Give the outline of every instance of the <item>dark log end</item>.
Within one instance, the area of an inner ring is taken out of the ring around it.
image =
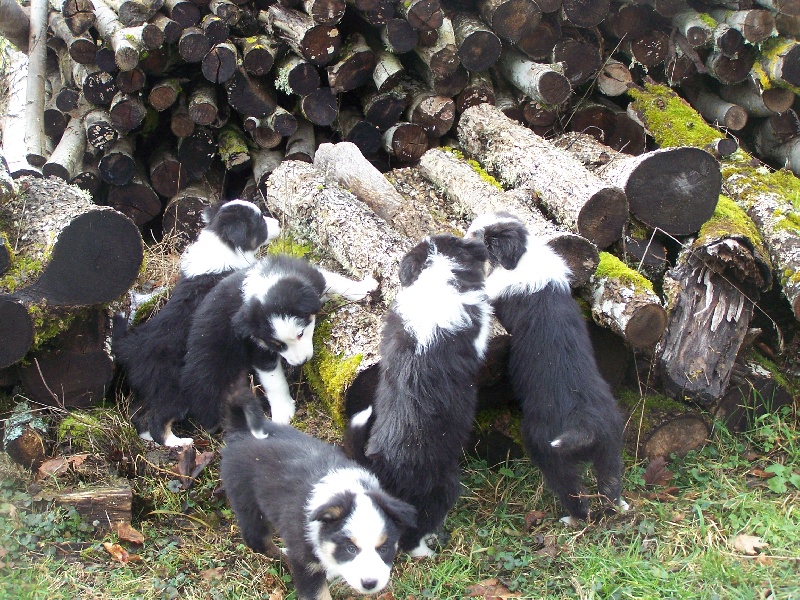
[[[308,30],[302,41],[302,51],[305,58],[317,66],[324,66],[330,63],[339,54],[341,47],[341,34],[337,28],[329,25],[318,25]]]
[[[617,240],[622,236],[623,229],[628,220],[628,203],[624,192],[618,188],[612,187],[606,187],[594,194],[584,205],[578,217],[578,233],[596,244],[598,248],[603,249]]]
[[[568,22],[578,27],[585,27],[587,28],[596,26],[602,22],[608,14],[610,6],[610,0],[564,0],[562,3],[562,9],[563,15]]]
[[[569,79],[564,75],[555,71],[550,71],[543,74],[540,79],[538,89],[543,101],[547,104],[554,105],[558,105],[565,101],[570,96],[571,90]]]
[[[388,45],[395,54],[402,54],[411,51],[418,44],[418,33],[406,19],[394,18],[387,21],[383,28],[382,35]]]
[[[487,69],[495,64],[499,58],[502,48],[502,44],[499,38],[495,34],[490,31],[476,31],[470,35],[458,49],[458,55],[461,62],[465,68],[471,71],[482,71]]]
[[[654,304],[650,304],[639,308],[630,319],[626,327],[625,334],[625,338],[634,348],[641,349],[650,349],[659,341],[667,325],[667,317],[666,312],[660,305]]]
[[[733,105],[725,114],[723,125],[731,130],[738,131],[744,128],[748,120],[748,114],[745,109],[737,105]]]
[[[673,453],[679,456],[683,456],[693,450],[697,450],[703,447],[708,440],[709,428],[705,421],[700,416],[684,416],[668,422],[657,429],[650,437],[644,445],[644,452],[647,458],[652,459],[656,457],[668,458]]]
[[[318,89],[302,98],[301,103],[301,109],[306,118],[313,123],[320,126],[329,126],[334,122],[338,114],[338,108],[337,99],[331,88],[325,87]]]
[[[783,113],[791,108],[795,99],[795,93],[788,89],[777,87],[773,87],[762,92],[762,101],[766,107],[776,113]]]
[[[599,260],[598,251],[594,244],[582,236],[568,234],[564,234],[555,238],[548,243],[565,261],[572,274],[570,283],[573,288],[581,287],[588,282],[592,274],[596,271]]]
[[[0,302],[0,338],[0,368],[10,366],[23,358],[33,343],[34,329],[32,319],[24,306],[20,303],[8,297],[1,297]]]

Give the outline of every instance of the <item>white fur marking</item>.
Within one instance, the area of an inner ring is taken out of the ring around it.
[[[164,445],[168,447],[173,447],[191,445],[194,443],[193,438],[181,438],[176,436],[170,432],[165,438]]]
[[[140,433],[139,436],[142,440],[149,441],[154,441],[149,431],[145,431],[145,432]]]
[[[575,527],[580,525],[580,520],[572,516],[566,516],[559,519],[562,522],[571,527]]]
[[[471,322],[465,306],[486,304],[486,294],[481,290],[460,293],[449,283],[454,277],[453,271],[458,267],[448,257],[435,253],[429,256],[431,264],[421,272],[418,278],[409,286],[400,290],[395,298],[395,309],[402,319],[405,327],[417,340],[417,351],[422,351],[430,345],[440,331],[457,331],[468,327]],[[488,340],[488,332],[481,332]]]
[[[364,299],[367,295],[378,287],[378,283],[373,277],[367,277],[360,281],[352,280],[339,274],[322,269],[318,267],[318,269],[324,277],[326,287],[324,293],[324,299],[328,299],[333,295],[339,295],[349,301],[359,301]]]
[[[413,549],[409,551],[409,556],[416,558],[434,557],[437,553],[429,547],[426,542],[424,538],[420,540],[420,541],[418,546]]]
[[[264,273],[259,267],[249,270],[242,283],[242,295],[245,303],[255,298],[262,300],[266,297],[272,287],[286,275],[280,272],[274,272]]]
[[[620,497],[618,501],[618,505],[619,509],[623,512],[627,512],[630,508],[630,506],[624,499]]]
[[[315,318],[312,314],[309,324],[294,317],[288,317],[280,316],[272,317],[270,322],[275,333],[275,338],[286,345],[286,349],[280,352],[290,365],[299,365],[304,363],[313,356],[313,337],[315,322]]]
[[[282,369],[280,362],[277,362],[276,367],[271,371],[256,370],[256,375],[266,394],[270,405],[272,420],[278,423],[289,424],[295,412],[295,402],[290,393],[289,387]]]
[[[269,217],[264,216],[264,219],[267,225],[267,238],[265,243],[269,242],[277,238],[281,234],[281,229],[280,222],[276,219]]]
[[[234,270],[248,267],[255,262],[255,253],[250,251],[234,250],[220,240],[216,234],[207,230],[202,230],[198,236],[197,240],[187,248],[181,258],[181,273],[187,277],[194,277],[207,274],[219,273],[229,270]]]
[[[366,425],[369,419],[372,414],[372,406],[369,407],[355,414],[350,420],[350,425],[354,427],[362,427]]]
[[[559,438],[556,439],[550,442],[551,447],[557,448],[562,446],[562,440]]]
[[[224,203],[220,210],[224,210],[226,207],[238,205],[239,206],[245,206],[251,209],[259,215],[263,212],[253,203],[249,201],[239,199],[235,199]]]

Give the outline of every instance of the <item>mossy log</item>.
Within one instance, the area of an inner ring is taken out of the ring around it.
[[[398,192],[378,169],[364,157],[356,145],[349,142],[341,142],[336,144],[324,143],[317,148],[313,162],[315,167],[321,171],[327,178],[350,192],[398,231],[414,240],[432,230],[432,224],[428,215],[416,211]]]
[[[40,412],[32,410],[29,401],[16,402],[10,413],[3,413],[3,449],[15,463],[35,471],[45,459],[49,450],[48,423]]]
[[[767,253],[750,219],[735,203],[723,196],[713,216],[703,227],[694,242],[681,251],[675,265],[664,277],[664,288],[669,316],[668,327],[656,350],[657,362],[664,390],[668,395],[682,399],[689,398],[703,406],[710,406],[725,393],[737,355],[748,331],[755,305],[762,291],[770,288],[772,281],[772,271]]]
[[[535,191],[546,213],[550,214],[563,227],[588,239],[602,249],[621,237],[624,226],[628,219],[628,204],[624,193],[620,188],[610,185],[591,173],[575,159],[528,129],[505,116],[497,107],[481,104],[468,109],[461,116],[458,127],[459,140],[466,153],[475,159],[506,185]]]
[[[672,235],[689,235],[697,232],[713,213],[721,188],[721,177],[718,161],[709,153],[694,147],[663,148],[636,156],[623,154],[599,142],[592,136],[581,133],[568,133],[554,140],[554,144],[575,158],[588,169],[611,185],[619,187],[625,192],[631,214],[647,226],[660,229]]]
[[[137,276],[143,259],[143,243],[138,229],[132,221],[112,208],[95,206],[84,192],[59,180],[24,177],[20,179],[20,194],[3,205],[0,223],[14,253],[11,267],[0,281],[0,368],[19,361],[33,345],[37,346],[61,331],[77,308],[109,302],[127,291]]]
[[[653,290],[652,283],[642,275],[631,269],[616,257],[606,252],[601,252],[598,267],[582,291],[583,296],[591,306],[592,317],[596,323],[609,329],[624,339],[633,348],[643,350],[652,348],[660,339],[667,324],[667,316],[660,300]]]
[[[473,218],[481,214],[507,210],[521,218],[533,235],[546,241],[568,264],[572,272],[571,284],[575,287],[581,287],[596,269],[599,260],[596,247],[584,237],[563,230],[547,219],[536,207],[534,201],[528,197],[530,192],[523,190],[504,191],[497,182],[474,162],[470,163],[453,152],[436,148],[428,150],[421,158],[419,166],[421,173],[443,192],[456,208]]]
[[[724,192],[743,209],[754,223],[762,240],[768,251],[775,270],[775,279],[782,287],[782,292],[789,302],[796,318],[800,319],[800,214],[796,202],[800,195],[800,181],[791,172],[784,170],[772,171],[741,149],[720,160]],[[628,109],[635,113],[661,147],[690,146],[702,148],[724,137],[721,133],[708,125],[699,114],[671,90],[664,86],[647,84],[645,87],[628,91],[633,100]]]

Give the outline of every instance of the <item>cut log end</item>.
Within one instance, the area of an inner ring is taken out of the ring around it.
[[[648,349],[654,347],[661,337],[667,325],[667,317],[666,312],[661,306],[654,304],[650,304],[642,307],[633,314],[628,323],[625,330],[625,338],[634,348],[641,349]]]
[[[628,220],[628,203],[624,192],[618,188],[612,187],[606,187],[594,194],[586,203],[580,213],[577,225],[579,234],[594,242],[601,249],[605,248],[617,240],[622,236],[623,229]]]
[[[550,71],[543,74],[539,81],[538,91],[544,104],[557,105],[562,103],[570,96],[571,90],[570,83],[566,76],[555,71]]]
[[[0,329],[3,333],[0,345],[0,368],[7,367],[22,359],[32,344],[34,336],[33,322],[24,305],[9,298],[0,298]]]
[[[657,457],[669,457],[672,453],[682,456],[690,451],[702,448],[708,440],[709,430],[705,421],[698,416],[684,416],[664,424],[656,430],[644,445],[645,455],[650,459]]]
[[[572,287],[580,287],[584,285],[595,271],[598,264],[598,253],[595,245],[582,236],[567,234],[562,234],[547,243],[551,248],[564,259],[572,274],[570,282]]]

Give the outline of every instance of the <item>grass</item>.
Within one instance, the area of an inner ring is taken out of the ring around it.
[[[800,439],[794,415],[786,408],[754,419],[749,431],[735,435],[717,425],[707,446],[684,457],[672,457],[666,465],[673,478],[662,485],[647,485],[647,465],[627,458],[624,490],[633,510],[575,529],[559,523],[560,510],[536,471],[524,458],[490,465],[476,457],[464,457],[463,494],[445,523],[451,537],[436,558],[422,561],[399,557],[391,585],[380,599],[465,598],[481,581],[486,589],[476,597],[647,599],[666,598],[717,599],[800,599]],[[29,599],[91,598],[192,599],[295,599],[290,576],[282,563],[254,554],[242,544],[232,513],[221,494],[214,493],[218,485],[217,456],[188,491],[180,488],[173,467],[156,467],[151,457],[133,470],[134,525],[145,537],[143,546],[121,541],[116,533],[86,525],[73,508],[53,507],[45,483],[0,457],[0,598]],[[114,417],[114,410],[90,411],[98,430],[115,431],[106,446],[99,435],[89,436],[89,452],[110,454],[129,443],[128,453],[141,459],[146,452],[125,420]],[[733,547],[739,534],[756,536],[767,545],[751,557]],[[102,542],[118,543],[138,558],[123,564],[113,560]],[[343,600],[352,597],[343,584],[332,585],[333,598]],[[208,436],[198,444],[204,449],[218,450],[219,440]],[[81,450],[73,439],[71,451]],[[80,485],[79,480],[58,483]]]

